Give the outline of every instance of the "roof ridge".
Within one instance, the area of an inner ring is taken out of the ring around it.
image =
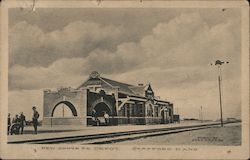
[[[132,86],[128,86],[131,88],[142,88],[146,86],[138,86],[134,85]]]
[[[133,88],[137,86],[121,82],[111,79],[103,77],[100,77],[101,79],[107,83],[108,83],[115,87],[115,86],[120,88],[121,90],[119,91],[121,91],[132,94],[136,95],[136,92],[135,94],[134,90],[131,89],[131,87]]]
[[[109,83],[105,80],[104,81],[103,77],[99,77],[99,79],[103,81],[107,84],[112,87],[115,87],[113,85]]]
[[[110,78],[101,77],[100,78],[112,81],[123,84],[128,85],[130,87],[131,86],[135,86],[136,88],[136,85],[134,85],[122,82],[116,80],[108,79]]]

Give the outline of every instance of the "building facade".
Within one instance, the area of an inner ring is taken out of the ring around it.
[[[103,123],[104,115],[105,113],[109,115],[109,125],[134,124],[158,124],[173,123],[173,103],[161,100],[155,97],[154,92],[150,84],[145,85],[141,84],[135,85],[126,84],[102,77],[98,72],[92,72],[89,77],[85,82],[75,89],[69,88],[64,88],[54,91],[48,90],[44,90],[44,105],[43,112],[44,110],[43,124],[48,125],[64,125],[71,124],[88,125],[98,125]],[[54,117],[55,110],[59,109],[62,105],[70,110],[72,116],[66,117]]]

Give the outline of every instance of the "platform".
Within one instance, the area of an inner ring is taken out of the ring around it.
[[[8,138],[8,143],[12,143],[37,140],[50,139],[68,137],[82,136],[104,134],[114,133],[125,132],[133,131],[146,130],[155,129],[170,128],[187,126],[191,126],[204,124],[215,124],[213,123],[220,124],[217,122],[205,122],[201,123],[195,122],[184,122],[182,123],[169,124],[153,125],[135,125],[113,126],[102,126],[96,127],[98,126],[93,127],[77,126],[43,126],[38,128],[38,134],[31,134],[33,129],[32,127],[26,127],[25,129],[27,134],[19,135],[9,135]]]

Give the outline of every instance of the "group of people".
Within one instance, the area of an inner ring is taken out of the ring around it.
[[[8,136],[10,133],[11,135],[14,134],[23,134],[24,128],[27,123],[25,115],[21,111],[20,115],[15,115],[15,116],[11,121],[11,116],[9,112],[7,122],[8,123],[7,132]],[[32,122],[34,129],[34,134],[37,134],[37,130],[39,114],[37,110],[36,111],[36,106],[33,106],[32,109],[33,111]]]
[[[97,116],[96,110],[94,108],[92,111],[92,120],[98,124],[95,125],[99,125],[100,123],[100,121],[98,117]],[[104,123],[104,125],[109,125],[110,123],[109,117],[110,118],[109,114],[105,111],[101,112],[103,113]]]
[[[20,114],[21,115],[16,115],[12,120],[11,122],[11,116],[9,112],[8,117],[8,132],[7,130],[8,135],[11,134],[13,134],[15,129],[16,130],[17,130],[15,127],[15,125],[14,125],[11,127],[12,124],[17,124],[16,126],[18,125],[18,131],[15,132],[17,132],[21,134],[23,134],[24,127],[26,124],[26,118],[23,113],[22,111]]]

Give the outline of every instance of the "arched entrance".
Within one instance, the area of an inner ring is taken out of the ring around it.
[[[163,124],[168,123],[169,123],[169,109],[165,108],[163,110],[162,108],[160,112],[161,116],[161,123],[165,123]]]
[[[111,115],[111,110],[107,104],[103,102],[99,102],[101,103],[96,104],[93,109],[95,113],[95,116],[98,117],[103,117],[104,116],[104,112],[105,112],[110,115]]]
[[[64,113],[66,109],[67,112],[68,111],[70,110],[72,114],[72,116],[76,117],[77,116],[77,112],[73,104],[68,101],[62,101],[58,103],[57,103],[53,109],[51,115],[51,117],[54,117],[55,111],[55,110],[59,109],[63,109],[62,110],[63,113],[61,114],[66,114]],[[68,113],[67,115],[69,115]],[[64,117],[63,115],[62,117]]]
[[[86,123],[88,123],[88,125],[100,126],[98,125],[112,125],[114,124],[113,120],[113,116],[112,111],[110,107],[107,103],[103,102],[99,102],[94,105],[93,104],[92,110],[92,114],[91,112],[92,119]],[[105,117],[107,118],[104,118],[104,114],[107,113],[109,118],[108,119],[106,114]]]

